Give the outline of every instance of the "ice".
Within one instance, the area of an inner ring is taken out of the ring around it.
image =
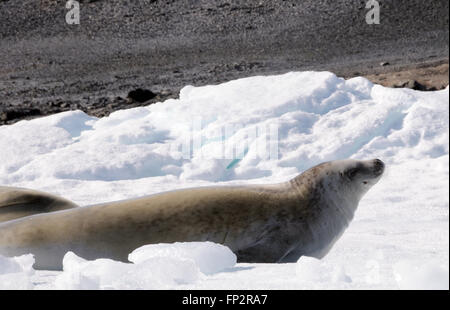
[[[234,266],[237,260],[236,256],[228,247],[210,242],[192,242],[188,243],[161,244],[151,245],[147,245],[133,251],[128,258],[133,263],[138,264],[155,257],[166,257],[193,261],[199,268],[201,272],[207,275],[215,273]]]
[[[143,107],[117,111],[106,117],[98,119],[76,110],[0,127],[0,185],[17,186],[41,190],[60,195],[82,206],[109,201],[133,198],[169,190],[189,187],[230,184],[274,183],[286,181],[320,162],[346,158],[368,159],[380,157],[386,164],[386,171],[380,182],[369,191],[361,201],[352,223],[327,256],[321,262],[304,256],[295,264],[235,264],[235,256],[221,246],[208,243],[157,245],[147,245],[130,254],[131,264],[106,260],[88,261],[69,253],[65,256],[64,272],[50,275],[42,271],[34,272],[14,258],[0,258],[0,285],[14,288],[115,289],[162,288],[245,289],[314,288],[357,289],[448,288],[449,236],[449,89],[429,92],[386,88],[359,77],[345,80],[329,72],[292,72],[282,75],[253,77],[200,87],[186,86],[180,91],[180,99],[173,99]]]
[[[55,289],[76,289],[80,290],[103,289],[165,289],[172,288],[177,285],[195,282],[200,275],[197,267],[192,261],[186,260],[175,259],[164,257],[155,257],[136,264],[132,264],[114,261],[109,259],[99,259],[92,261],[85,260],[77,256],[69,251],[64,258],[63,263],[63,272],[55,278]]]
[[[32,255],[28,254],[23,256],[10,258],[4,257],[0,255],[0,290],[10,290],[29,289],[33,289],[33,284],[31,280],[31,277],[34,273],[32,266],[34,263],[34,259]]]
[[[159,244],[143,246],[130,253],[129,258],[130,263],[126,263],[105,259],[90,261],[84,259],[71,252],[67,253],[63,260],[63,272],[55,278],[55,288],[61,289],[167,289],[182,285],[195,283],[205,275],[210,275],[234,266],[236,262],[236,257],[227,247],[209,242],[193,242],[189,243]]]

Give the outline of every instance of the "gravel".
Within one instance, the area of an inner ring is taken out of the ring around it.
[[[66,1],[50,0],[0,0],[0,124],[9,124],[19,120],[78,108],[94,116],[104,116],[118,109],[128,108],[177,97],[181,86],[214,84],[242,77],[264,74],[274,74],[300,70],[330,70],[344,77],[374,75],[448,63],[449,23],[449,0],[380,0],[380,24],[368,25],[365,20],[367,12],[365,0],[261,0],[257,1],[219,0],[99,0],[81,1],[80,25],[68,25],[65,21]],[[156,95],[152,99],[142,102],[127,98],[128,94],[139,89],[149,90]]]

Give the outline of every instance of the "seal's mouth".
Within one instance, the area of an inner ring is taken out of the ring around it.
[[[373,171],[376,177],[381,176],[383,173],[385,168],[385,164],[379,159],[374,159],[373,162]]]

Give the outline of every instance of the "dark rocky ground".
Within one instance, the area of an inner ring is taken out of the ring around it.
[[[0,0],[0,124],[9,124],[19,120],[77,108],[96,116],[108,115],[112,111],[177,97],[180,88],[187,84],[196,85],[214,84],[241,77],[263,74],[274,74],[297,70],[329,70],[343,77],[366,76],[375,82],[390,86],[403,86],[426,90],[448,86],[449,0],[380,0],[381,18],[379,25],[369,25],[365,23],[366,0],[158,0],[81,0],[81,25],[69,25],[65,23],[66,1],[52,0]],[[139,88],[151,90],[156,95],[146,103],[126,98],[129,92]]]

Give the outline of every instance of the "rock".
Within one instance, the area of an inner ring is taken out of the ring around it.
[[[415,80],[409,80],[400,85],[400,87],[408,88],[410,89],[424,91],[428,90],[428,88],[424,85],[420,83]]]
[[[149,90],[139,88],[135,90],[129,92],[127,97],[133,101],[135,101],[141,103],[145,102],[156,97],[156,94]]]
[[[20,110],[11,110],[3,111],[0,115],[0,121],[4,122],[17,119],[22,119],[30,116],[34,116],[41,115],[41,111],[38,109],[22,109]]]
[[[160,93],[161,96],[168,96],[172,94],[173,93],[169,90],[165,89],[166,90],[162,90]]]

